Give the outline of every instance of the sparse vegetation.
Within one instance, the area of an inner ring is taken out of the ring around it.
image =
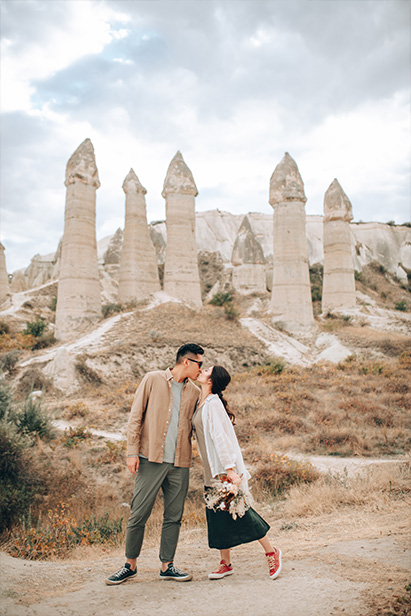
[[[122,308],[119,304],[114,303],[110,303],[102,306],[102,310],[103,318],[106,318],[110,316],[115,313],[121,312]]]
[[[209,302],[210,304],[218,306],[224,306],[224,305],[232,303],[234,299],[233,293],[230,291],[226,292],[218,292],[214,294],[212,298]]]
[[[395,304],[395,308],[396,310],[404,312],[407,311],[407,304],[405,300],[401,300]]]
[[[41,317],[37,317],[34,321],[27,321],[25,331],[24,329],[23,334],[28,335],[34,336],[35,338],[39,338],[47,330],[48,326],[47,322]]]

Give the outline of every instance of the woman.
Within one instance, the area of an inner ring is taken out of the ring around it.
[[[234,422],[234,414],[229,410],[228,405],[222,394],[232,378],[222,365],[202,370],[197,380],[201,386],[202,394],[193,417],[193,426],[195,430],[198,448],[204,467],[204,478],[206,498],[211,494],[216,480],[222,476],[241,490],[245,495],[249,496],[248,480],[251,476],[246,469],[233,426]],[[277,578],[281,570],[281,550],[272,547],[267,535],[269,526],[251,506],[243,515],[239,514],[234,518],[229,511],[220,509],[215,510],[207,507],[206,511],[209,547],[220,549],[220,566],[208,575],[209,579],[220,579],[233,573],[230,557],[230,549],[234,546],[258,540],[265,551],[271,580]]]

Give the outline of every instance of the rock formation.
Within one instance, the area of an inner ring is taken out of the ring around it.
[[[183,159],[182,154],[178,151],[169,166],[164,183],[162,194],[166,201],[167,246],[164,273],[164,291],[171,296],[198,307],[202,305],[198,267],[195,228],[195,197],[198,193],[192,174]]]
[[[233,266],[232,279],[233,286],[240,294],[265,293],[266,287],[265,260],[263,250],[252,229],[247,215],[244,218],[240,226],[234,245],[231,260]]]
[[[5,301],[8,296],[10,292],[10,288],[8,276],[6,267],[5,250],[4,246],[0,242],[0,304]]]
[[[120,262],[120,273],[118,293],[118,301],[122,303],[141,300],[153,293],[160,290],[157,262],[155,249],[151,240],[147,223],[145,195],[147,191],[141,184],[132,168],[124,181],[123,188],[126,195],[124,236]]]
[[[337,310],[354,308],[356,305],[355,284],[350,223],[353,217],[351,203],[335,178],[325,193],[324,202],[323,235],[324,255],[324,266],[322,300],[322,312]]]
[[[270,196],[269,201],[274,210],[273,249],[273,280],[271,310],[276,321],[281,321],[291,328],[300,327],[304,329],[310,327],[314,324],[306,243],[305,196],[303,183],[297,165],[287,152],[273,172],[270,182]]]
[[[27,281],[22,270],[18,270],[13,273],[12,279],[10,285],[10,289],[12,293],[18,293],[26,291],[28,289],[27,285]]]
[[[56,313],[56,338],[65,340],[82,331],[89,324],[99,319],[101,315],[101,304],[95,223],[96,207],[96,190],[100,185],[93,146],[90,140],[86,139],[73,154],[67,164],[65,184],[67,188],[66,199],[64,232],[62,246],[60,272]]]

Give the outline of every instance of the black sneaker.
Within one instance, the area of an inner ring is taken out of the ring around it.
[[[184,572],[176,567],[175,567],[173,563],[169,563],[166,571],[164,572],[160,569],[160,578],[165,580],[169,580],[180,581],[182,582],[191,580],[193,576]]]
[[[113,574],[106,579],[106,585],[115,585],[120,584],[137,575],[137,568],[134,570],[132,570],[129,563],[127,563]]]

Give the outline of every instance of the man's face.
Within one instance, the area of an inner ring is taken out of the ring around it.
[[[203,361],[201,355],[197,354],[189,357],[185,357],[183,361],[186,367],[186,376],[192,380],[196,380],[199,375]]]

